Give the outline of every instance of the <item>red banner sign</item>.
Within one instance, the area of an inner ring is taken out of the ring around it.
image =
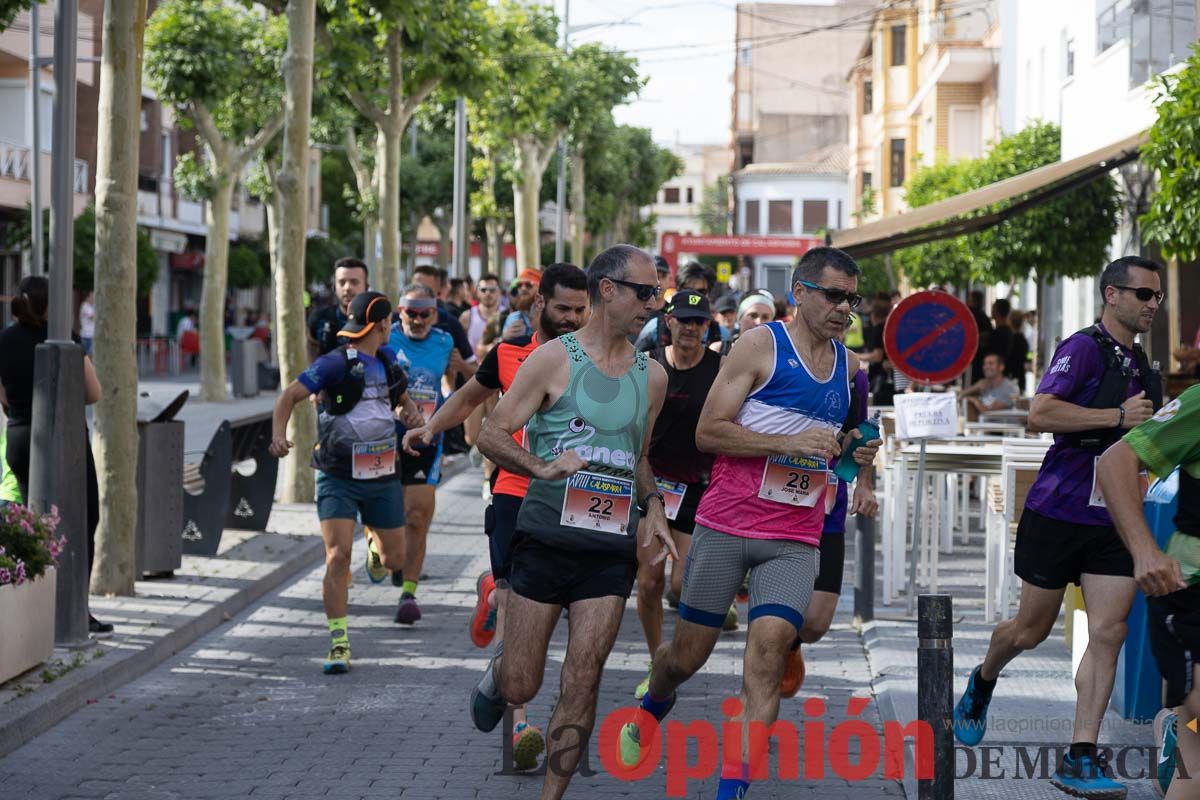
[[[694,236],[675,233],[664,233],[661,238],[660,253],[674,269],[680,252],[697,255],[770,255],[801,256],[811,248],[821,246],[823,242],[822,238],[810,236]]]

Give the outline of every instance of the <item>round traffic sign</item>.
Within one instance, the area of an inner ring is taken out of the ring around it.
[[[972,363],[978,344],[978,328],[970,309],[961,301],[944,291],[931,290],[916,293],[904,299],[888,316],[884,330],[884,347],[888,358],[897,369],[918,383],[925,384],[945,383],[958,377]]]

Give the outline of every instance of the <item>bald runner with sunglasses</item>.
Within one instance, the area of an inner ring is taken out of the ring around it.
[[[661,722],[675,704],[676,690],[705,664],[716,643],[729,606],[749,570],[750,608],[742,690],[743,720],[772,724],[778,716],[781,682],[790,647],[800,633],[818,572],[818,550],[825,521],[825,500],[830,464],[852,440],[836,438],[850,409],[852,379],[859,369],[858,358],[837,340],[849,325],[851,311],[862,301],[856,290],[860,268],[847,253],[823,246],[806,252],[792,274],[792,291],[798,306],[791,322],[772,321],[741,336],[709,393],[696,430],[696,446],[716,456],[709,485],[698,507],[673,639],[655,653],[647,692],[641,700],[641,709]],[[752,775],[765,768],[766,742],[748,739],[751,726],[747,724],[737,759],[727,745],[716,800],[744,798]],[[638,766],[658,744],[651,739],[660,728],[634,722],[624,725],[619,736],[620,759],[627,768]],[[860,464],[871,464],[881,441],[873,440],[855,450],[853,457]]]
[[[650,254],[630,245],[618,245],[600,253],[587,270],[592,311],[588,324],[539,347],[530,355],[482,429],[479,449],[502,468],[532,478],[519,512],[509,560],[506,637],[471,697],[472,722],[485,733],[499,724],[507,703],[522,705],[536,696],[543,680],[550,640],[563,608],[568,608],[570,622],[559,696],[546,737],[550,749],[541,800],[558,800],[565,792],[594,727],[601,671],[614,644],[637,570],[638,548],[662,547],[655,561],[677,555],[648,457],[649,439],[666,394],[667,378],[663,368],[628,341],[657,309],[660,289]],[[524,428],[527,448],[522,448],[512,436]]]

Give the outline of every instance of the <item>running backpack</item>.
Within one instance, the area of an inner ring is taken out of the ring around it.
[[[324,390],[324,410],[333,415],[342,415],[350,412],[361,400],[365,387],[365,365],[359,357],[357,349],[351,345],[341,345],[334,351],[340,353],[344,360],[344,376],[342,381]],[[400,404],[400,399],[407,389],[408,381],[407,375],[396,361],[384,361],[388,384],[390,408],[394,408]]]
[[[1091,337],[1099,347],[1104,360],[1105,369],[1096,393],[1086,407],[1093,408],[1118,408],[1125,402],[1133,370],[1119,345],[1100,329],[1096,324],[1081,331]],[[1162,407],[1163,390],[1161,376],[1157,369],[1152,369],[1141,346],[1135,342],[1133,348],[1135,361],[1146,394],[1156,412]],[[1066,439],[1071,446],[1087,450],[1100,450],[1107,446],[1119,432],[1119,428],[1105,428],[1067,434]]]

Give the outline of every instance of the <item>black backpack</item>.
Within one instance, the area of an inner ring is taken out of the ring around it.
[[[1119,344],[1094,324],[1080,332],[1092,337],[1104,357],[1105,370],[1096,393],[1087,407],[1092,408],[1118,408],[1126,401],[1129,383],[1134,373]],[[1162,407],[1163,387],[1161,375],[1157,369],[1152,369],[1141,346],[1135,342],[1133,348],[1135,361],[1147,396],[1156,412]],[[1120,433],[1118,427],[1077,432],[1065,435],[1071,446],[1087,450],[1102,450]]]
[[[326,388],[323,393],[325,411],[333,415],[343,415],[352,410],[361,399],[365,388],[365,364],[360,360],[357,349],[345,343],[334,350],[343,356],[345,369],[343,380],[337,384]],[[407,389],[408,381],[407,374],[397,362],[384,362],[387,375],[390,406],[394,408],[399,405],[401,397]]]

